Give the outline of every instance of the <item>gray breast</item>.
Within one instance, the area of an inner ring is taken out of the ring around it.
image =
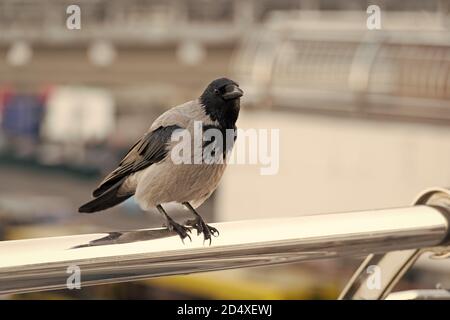
[[[197,207],[205,201],[217,187],[226,167],[226,164],[181,164],[175,165],[169,159],[150,167],[140,172],[137,178],[137,186],[135,195],[136,199],[142,208],[146,210],[158,204],[172,202],[190,202],[192,206]]]

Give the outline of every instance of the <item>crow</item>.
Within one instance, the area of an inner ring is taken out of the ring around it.
[[[203,233],[204,241],[211,243],[211,235],[218,236],[218,230],[206,224],[196,210],[213,192],[217,187],[227,165],[227,156],[233,147],[236,136],[236,123],[240,109],[240,98],[244,94],[237,83],[227,78],[219,78],[209,84],[199,98],[169,109],[155,120],[148,130],[131,148],[119,164],[99,185],[92,193],[94,199],[81,206],[78,212],[91,213],[110,208],[134,196],[141,209],[147,211],[154,207],[165,217],[168,229],[177,233],[183,241],[187,236],[191,226],[197,230],[197,234]],[[168,215],[162,205],[175,202],[181,204],[193,213],[195,219],[187,221],[185,225],[179,224]],[[201,123],[201,141],[200,152],[202,161],[196,161],[199,152],[190,148],[183,159],[188,161],[174,161],[178,155],[174,152],[180,137],[189,137],[182,146],[196,146],[196,126]],[[214,138],[204,139],[210,128],[222,134],[222,139]],[[215,161],[203,161],[207,147]],[[173,138],[178,134],[178,140]]]

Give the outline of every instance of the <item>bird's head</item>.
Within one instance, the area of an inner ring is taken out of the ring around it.
[[[243,92],[237,83],[227,78],[220,78],[211,82],[204,91],[200,97],[200,101],[205,109],[205,112],[210,116],[213,121],[217,120],[225,126],[227,127],[234,126],[238,116],[240,107],[240,97],[243,96]]]

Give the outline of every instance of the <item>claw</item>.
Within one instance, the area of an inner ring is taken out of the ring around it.
[[[175,231],[180,237],[184,245],[184,240],[187,236],[192,243],[192,239],[188,233],[191,233],[191,230],[188,228],[179,224],[172,220],[167,222],[168,226],[167,227],[169,231]]]
[[[184,242],[184,238],[186,238],[186,237],[189,238],[190,242],[192,242],[192,241],[191,237],[187,234],[186,233],[185,237],[180,236],[182,235],[179,235],[183,244],[186,244]]]
[[[193,220],[187,220],[185,224],[192,227],[192,228],[196,229],[197,233],[197,237],[199,235],[203,232],[203,230],[199,222],[199,219],[195,219]]]
[[[205,241],[209,240],[209,244],[210,246],[212,242],[211,235],[215,237],[219,236],[219,231],[215,228],[208,225],[200,218],[200,217],[193,220],[187,220],[186,225],[190,226],[197,230],[197,235],[200,235],[202,232],[204,236],[204,240],[203,243],[205,243]]]
[[[220,234],[220,232],[215,228],[208,225],[209,228],[211,233],[214,237],[218,237]]]

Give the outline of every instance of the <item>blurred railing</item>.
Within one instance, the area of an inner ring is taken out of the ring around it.
[[[303,12],[296,15],[286,14],[274,15],[274,19],[260,28],[259,32],[250,34],[235,55],[233,66],[236,77],[246,92],[246,103],[259,107],[266,105],[275,109],[284,108],[333,113],[346,113],[368,116],[401,117],[450,122],[450,46],[448,28],[438,24],[423,26],[423,17],[419,14],[385,14],[386,20],[397,22],[390,25],[383,19],[383,28],[379,30],[367,30],[365,22],[366,16],[354,12],[340,13],[321,13],[316,16]]]
[[[298,3],[291,0],[261,1],[217,0],[213,1],[197,0],[130,0],[125,2],[118,0],[81,0],[74,3],[68,0],[57,1],[47,0],[38,1],[30,0],[3,0],[0,4],[0,44],[21,40],[41,44],[64,44],[77,45],[91,42],[100,39],[113,42],[117,44],[131,44],[135,46],[171,44],[178,42],[191,41],[197,41],[203,44],[225,44],[235,41],[254,23],[263,19],[268,12],[278,9],[298,9]],[[81,30],[67,30],[66,25],[66,19],[70,16],[66,12],[67,7],[74,4],[79,5],[81,12]]]
[[[221,0],[206,3],[202,1],[184,1],[134,0],[128,1],[82,0],[75,3],[68,1],[61,1],[5,0],[0,3],[0,27],[3,31],[0,35],[0,42],[9,42],[19,40],[24,40],[42,44],[81,44],[100,39],[122,44],[155,45],[176,42],[185,39],[196,40],[206,43],[225,43],[235,39],[237,35],[239,24],[243,22],[235,12],[235,1]],[[71,15],[66,13],[66,9],[73,4],[79,5],[81,12],[81,30],[67,30],[66,25],[66,19]],[[217,37],[218,32],[221,36]]]
[[[449,235],[450,197],[446,189],[435,189],[422,196],[417,206],[389,209],[307,216],[293,218],[232,222],[215,224],[222,234],[213,240],[212,245],[204,244],[201,236],[192,235],[192,242],[187,241],[183,244],[178,236],[164,229],[154,229],[81,235],[0,242],[0,294],[17,293],[66,288],[67,279],[75,270],[80,270],[81,286],[120,282],[161,276],[284,263],[345,256],[360,256],[390,252],[401,252],[444,245]],[[356,281],[351,287],[347,292],[357,291]],[[405,265],[397,264],[402,271]],[[348,293],[344,298],[352,298]]]
[[[323,10],[338,11],[354,10],[366,17],[367,4],[363,2],[355,2],[350,5],[344,0],[335,1],[331,5],[329,1],[285,0],[258,1],[250,0],[216,0],[212,1],[202,0],[130,0],[125,2],[118,0],[80,0],[75,3],[69,0],[56,1],[52,0],[2,0],[0,4],[0,44],[18,40],[24,40],[42,44],[78,44],[100,39],[122,43],[131,43],[135,45],[157,45],[174,41],[195,40],[205,43],[225,43],[237,40],[254,25],[258,25],[276,12],[289,12],[301,10],[308,14],[307,10],[319,11]],[[426,11],[426,25],[434,24],[433,17],[442,17],[442,21],[446,21],[447,8],[444,1],[436,0],[424,2],[417,0],[399,4],[395,0],[385,1],[383,12],[391,11],[420,12]],[[66,30],[67,6],[77,4],[81,8],[82,32]],[[317,12],[313,12],[311,16],[316,17]]]

